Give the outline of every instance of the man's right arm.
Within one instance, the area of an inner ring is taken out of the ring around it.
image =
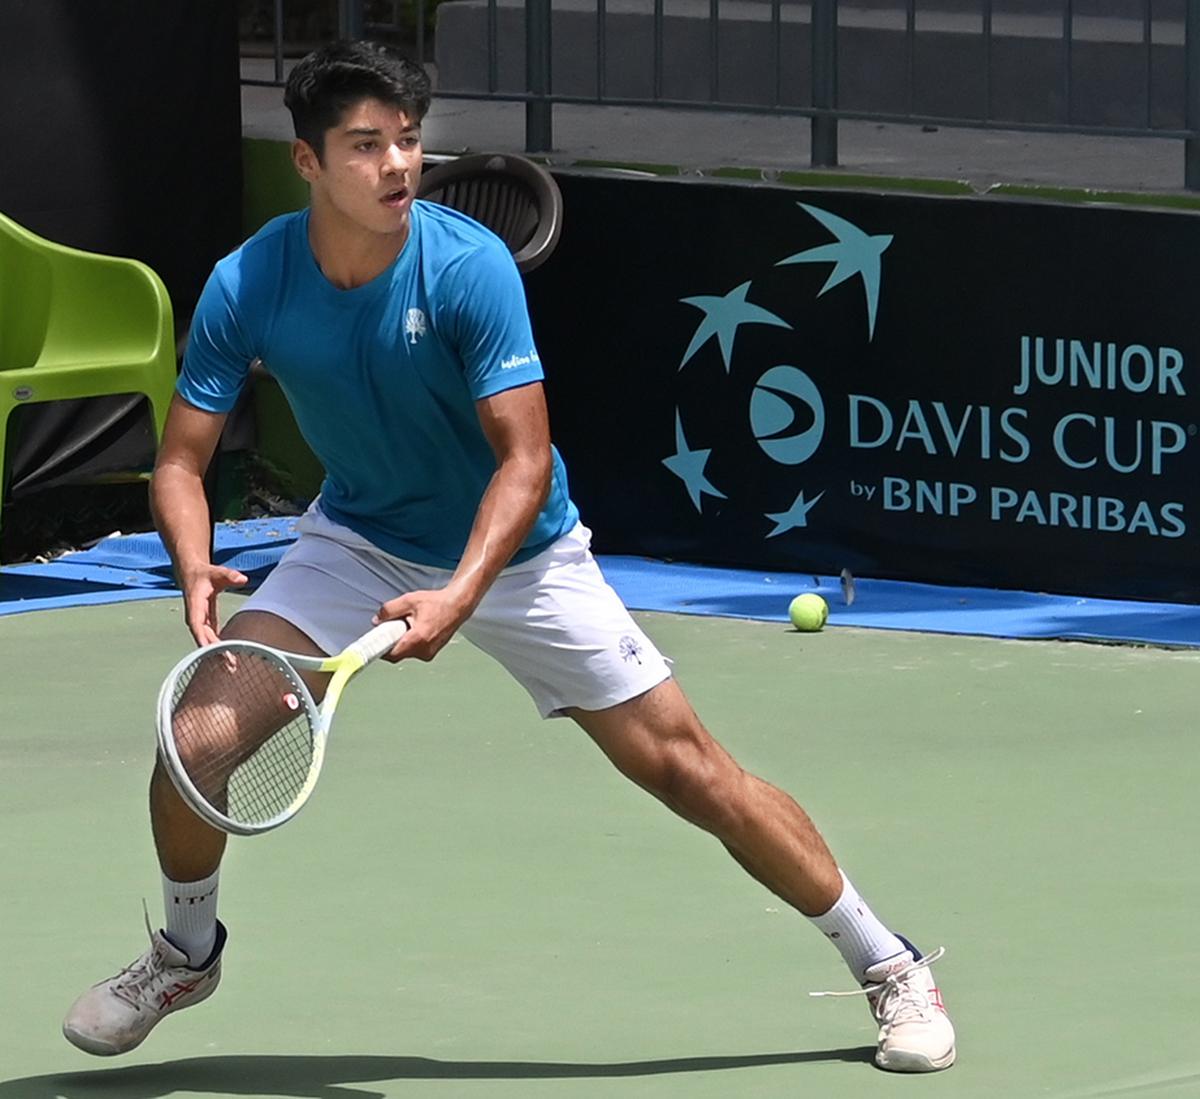
[[[150,501],[155,523],[174,565],[175,575],[183,593],[187,624],[198,644],[203,645],[218,641],[217,597],[223,590],[245,584],[247,578],[237,571],[212,564],[210,557],[211,519],[204,489],[204,475],[219,439],[227,414],[203,411],[176,395],[171,405],[150,488]]]

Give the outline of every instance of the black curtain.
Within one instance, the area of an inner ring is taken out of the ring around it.
[[[88,0],[0,0],[0,210],[42,237],[83,249],[140,259],[164,280],[173,304],[177,336],[182,336],[212,263],[238,244],[242,187],[237,8],[235,0]],[[9,445],[10,484],[18,492],[125,465],[153,442],[146,430],[144,402],[99,400],[36,406],[20,410]]]

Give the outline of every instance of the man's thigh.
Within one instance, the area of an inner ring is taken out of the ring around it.
[[[602,710],[634,698],[670,677],[669,665],[605,580],[589,551],[585,533],[563,536],[542,567],[507,571],[499,577],[462,630],[465,637],[502,664],[529,693],[542,716],[560,716],[568,709]]]
[[[529,562],[502,571],[460,633],[501,664],[528,691],[542,716],[556,716],[571,706],[598,711],[631,699],[669,678],[669,666],[605,580],[589,550],[587,529],[579,526]],[[319,517],[309,525],[337,536],[304,532],[243,608],[276,615],[311,639],[322,652],[337,652],[370,628],[372,617],[383,603],[409,591],[442,588],[452,573],[409,563],[360,544],[361,540]]]
[[[268,611],[243,608],[230,619],[220,633],[223,641],[237,640],[253,641],[285,652],[307,655],[328,655],[328,651],[316,643],[309,635],[286,619]],[[325,673],[306,670],[299,673],[315,699],[319,701],[324,697],[325,689],[331,676]]]
[[[261,585],[247,600],[238,616],[261,613],[278,617],[311,640],[318,650],[327,654],[337,653],[371,629],[373,617],[383,603],[408,591],[431,587],[440,580],[440,576],[408,574],[419,571],[381,553],[317,534],[302,533]]]

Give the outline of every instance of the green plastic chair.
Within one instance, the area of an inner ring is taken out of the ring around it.
[[[9,415],[20,405],[121,394],[142,394],[148,399],[157,443],[161,438],[176,379],[176,355],[172,309],[164,284],[150,268],[138,261],[86,252],[47,241],[0,214],[0,516],[8,480],[6,440]]]

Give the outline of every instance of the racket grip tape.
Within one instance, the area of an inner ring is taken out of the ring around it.
[[[356,654],[361,657],[364,663],[368,663],[387,653],[404,635],[409,628],[405,620],[392,620],[380,624],[361,637],[348,648],[347,652]]]

